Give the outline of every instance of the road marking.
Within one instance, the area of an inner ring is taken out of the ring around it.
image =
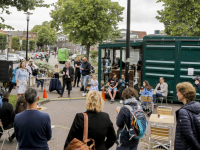
[[[72,100],[77,99],[86,99],[86,97],[75,97],[71,98],[61,98],[49,99],[52,100],[67,100],[74,99]]]

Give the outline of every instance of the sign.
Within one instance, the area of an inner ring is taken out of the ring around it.
[[[194,68],[188,68],[188,75],[189,75],[193,76],[194,74]]]

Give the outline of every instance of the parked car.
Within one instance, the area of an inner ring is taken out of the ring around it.
[[[36,58],[35,55],[37,53],[30,53],[30,55],[31,59],[35,59]]]
[[[8,54],[8,60],[13,61],[13,63],[18,63],[20,61],[18,57],[14,54]]]
[[[20,62],[25,59],[25,58],[19,55],[20,54],[15,54],[18,58]]]
[[[0,60],[7,60],[7,59],[6,55],[0,55]]]

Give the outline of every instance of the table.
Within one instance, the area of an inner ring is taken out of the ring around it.
[[[166,126],[166,125],[170,126],[170,130],[171,140],[173,139],[172,134],[173,136],[173,130],[174,120],[174,116],[170,115],[160,115],[160,118],[158,118],[158,114],[151,114],[149,121],[149,122],[153,122],[158,124],[162,124]],[[156,145],[152,148],[157,148],[155,147],[163,146],[159,144]]]
[[[46,89],[46,86],[50,86],[48,85],[51,83],[46,81],[53,79],[49,77],[41,77],[43,78],[38,78],[38,80],[44,80],[44,89]]]
[[[174,123],[174,116],[170,115],[160,115],[160,118],[158,118],[158,114],[151,114],[149,121],[149,122],[160,123],[165,124],[169,124],[173,125]]]

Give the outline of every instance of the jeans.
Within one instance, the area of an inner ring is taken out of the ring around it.
[[[153,101],[155,105],[156,103],[156,98],[159,97],[163,97],[162,93],[158,92],[155,92],[157,93],[153,95]]]
[[[36,82],[37,84],[37,89],[40,85],[41,83],[41,87],[43,87],[44,81],[42,80],[36,80],[35,84]]]
[[[125,147],[121,146],[116,148],[116,150],[137,150],[138,145],[134,146],[136,147]]]
[[[12,82],[11,83],[9,87],[9,92],[10,94],[14,86],[16,86],[16,83]]]
[[[87,76],[83,76],[83,83],[84,89],[84,93],[86,93],[86,89],[89,77],[89,75],[85,75]]]

